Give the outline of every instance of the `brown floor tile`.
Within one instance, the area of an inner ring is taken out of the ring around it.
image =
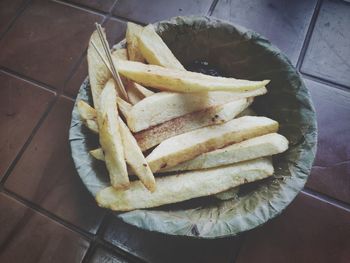
[[[66,99],[60,98],[51,111],[34,137],[32,141],[5,183],[5,187],[28,200],[44,208],[54,214],[73,224],[93,233],[96,233],[102,219],[104,213],[102,209],[98,208],[95,202],[85,188],[75,170],[71,156],[68,139],[68,134],[73,103]]]
[[[350,93],[337,89],[312,81],[306,80],[306,84],[310,91],[316,109],[318,124],[318,145],[317,154],[312,173],[306,186],[317,191],[346,202],[350,203],[350,138]]]
[[[250,0],[219,0],[219,1],[212,15],[216,17],[228,20],[253,30],[268,38],[272,43],[278,47],[289,57],[293,64],[296,64],[307,32],[317,0],[306,1],[302,0],[291,1],[287,0],[264,0],[260,1]]]
[[[15,17],[18,12],[24,5],[26,1],[27,0],[1,0],[0,3],[0,35],[7,29],[10,23]]]
[[[119,256],[110,253],[106,250],[104,248],[98,247],[94,252],[90,259],[86,262],[91,263],[102,263],[100,262],[107,263],[125,263],[129,262]]]
[[[109,12],[113,6],[113,4],[117,1],[115,0],[76,0],[68,0],[69,2],[85,6],[101,11],[105,12]]]
[[[32,132],[34,128],[48,107],[53,98],[54,94],[39,87],[34,84],[29,83],[2,72],[0,72],[0,150],[0,180],[5,173]]]
[[[304,60],[301,70],[306,73],[326,79],[350,87],[350,77],[349,73],[350,69],[350,15],[350,4],[345,1],[333,1],[325,0],[322,5],[316,23]]]
[[[119,0],[116,5],[113,11],[114,15],[142,23],[152,23],[161,20],[167,19],[175,16],[188,15],[206,15],[211,5],[212,0],[204,0],[200,1],[196,0],[180,0],[176,1],[166,0],[162,1],[154,0],[145,1],[139,0]]]
[[[74,73],[71,77],[67,82],[64,89],[65,94],[66,94],[74,98],[75,98],[79,90],[81,85],[85,79],[88,75],[88,68],[86,55],[84,55],[84,57],[80,64]]]
[[[78,235],[48,218],[38,213],[31,209],[24,206],[11,198],[0,193],[0,211],[2,211],[0,217],[1,228],[0,235],[0,262],[14,263],[19,262],[33,263],[42,262],[55,262],[59,263],[64,262],[81,262],[87,250],[89,243]]]
[[[66,84],[64,89],[65,93],[72,97],[76,96],[82,83],[88,75],[87,63],[86,54],[78,67],[75,72]],[[103,25],[106,29],[107,40],[111,46],[123,39],[125,36],[126,27],[126,23],[120,21],[116,19],[108,19],[108,21]]]
[[[242,245],[242,248],[238,257],[237,263],[248,263],[252,262],[269,263],[308,263],[312,262],[325,263],[333,262],[342,263],[350,262],[350,213],[334,206],[326,203],[304,194],[300,194],[290,207],[280,216],[276,219],[259,228],[248,233]]]
[[[100,22],[104,17],[68,6],[52,2],[42,0],[38,0],[31,3],[17,20],[12,28],[8,31],[0,42],[0,64],[14,71],[18,72],[38,81],[48,84],[57,88],[61,88],[70,73],[86,48],[91,31],[93,30],[95,21]]]
[[[189,262],[193,263],[198,262],[204,263],[205,262],[232,262],[238,248],[238,238],[227,238],[212,240],[206,240],[182,238],[141,230],[123,222],[111,214],[110,222],[109,222],[104,234],[104,238],[109,242],[148,262]]]

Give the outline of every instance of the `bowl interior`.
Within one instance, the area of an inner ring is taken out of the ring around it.
[[[315,155],[317,137],[315,112],[308,92],[298,73],[284,55],[268,41],[256,33],[221,20],[205,17],[177,17],[170,20],[160,22],[155,24],[156,29],[175,55],[185,66],[196,60],[203,60],[216,67],[225,76],[254,80],[271,79],[267,95],[257,98],[254,103],[254,109],[258,114],[272,118],[280,123],[280,133],[289,139],[290,145],[289,150],[274,159],[275,175],[269,179],[242,187],[239,193],[239,198],[234,200],[220,201],[210,197],[196,199],[178,204],[164,206],[155,209],[139,210],[123,213],[115,213],[115,215],[128,223],[147,230],[160,232],[168,234],[205,238],[214,238],[232,235],[251,229],[265,222],[280,213],[294,198],[304,185],[310,172]],[[83,182],[93,195],[98,191],[109,184],[106,170],[103,164],[89,156],[88,151],[98,146],[97,137],[91,134],[81,123],[76,107],[74,107],[70,132],[70,140],[73,158],[78,172]],[[90,87],[87,79],[81,86],[77,99],[82,99],[91,103]],[[116,46],[121,46],[125,43],[121,42]]]

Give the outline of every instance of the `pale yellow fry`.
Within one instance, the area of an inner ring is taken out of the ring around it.
[[[204,153],[193,159],[179,164],[168,169],[159,170],[161,172],[180,171],[191,170],[204,169],[226,165],[254,159],[281,153],[288,149],[288,140],[282,135],[275,133],[270,133],[227,146],[210,152]]]
[[[129,81],[128,81],[127,85],[125,85],[129,100],[129,102],[133,105],[137,104],[139,102],[144,98],[143,94],[142,94],[135,88],[134,83],[135,82]]]
[[[102,90],[106,83],[112,76],[109,70],[104,63],[100,56],[97,52],[92,43],[93,42],[100,51],[103,51],[103,47],[98,34],[97,31],[94,31],[90,39],[87,53],[88,67],[89,79],[93,100],[95,110],[99,108],[99,97],[102,91]],[[104,59],[107,60],[107,58]]]
[[[230,78],[210,76],[199,73],[181,70],[164,68],[160,66],[143,64],[143,63],[131,61],[116,61],[120,74],[142,85],[155,88],[161,90],[180,92],[201,92],[218,91],[241,92],[257,89],[266,86],[269,82],[269,80],[257,81],[253,81]]]
[[[140,51],[138,43],[138,39],[143,29],[143,27],[134,23],[128,21],[127,25],[126,38],[127,46],[128,56],[131,61],[135,61],[144,62],[145,60]]]
[[[146,159],[153,172],[156,172],[163,168],[170,168],[182,162],[190,160],[203,153],[218,149],[230,144],[237,143],[250,138],[278,131],[278,123],[275,121],[265,117],[259,117],[247,116],[232,120],[223,124],[210,126],[199,129],[170,138],[164,141],[155,148]]]
[[[83,122],[89,129],[95,133],[98,133],[98,127],[96,118],[97,118],[95,109],[85,102],[81,100],[80,99],[77,103],[77,108],[81,118]]]
[[[135,89],[137,89],[144,97],[148,97],[155,94],[154,92],[148,89],[137,83],[133,82],[132,83]]]
[[[88,152],[96,159],[101,161],[105,161],[104,154],[102,148],[98,148],[90,151]]]
[[[155,179],[153,174],[141,150],[126,124],[119,118],[120,127],[124,149],[125,156],[127,164],[129,165],[131,169],[134,173],[141,181],[151,192],[155,191],[156,187]]]
[[[135,175],[137,175],[140,179],[150,191],[154,191],[156,186],[155,185],[155,180],[153,174],[148,165],[142,152],[135,139],[128,128],[120,118],[119,118],[116,129],[119,129],[121,135],[125,158]],[[89,105],[82,101],[78,101],[78,108],[85,123],[86,122],[90,121],[96,124],[96,115],[96,111]],[[105,161],[104,151],[100,148],[93,150],[89,153],[94,157],[99,160]],[[111,91],[107,89],[103,90],[102,94],[107,93],[111,96],[108,100],[112,101],[113,94],[111,94]],[[106,108],[103,108],[111,105],[105,105],[106,101],[105,95],[101,95],[101,99],[104,99],[104,103],[101,108],[102,111]],[[98,134],[98,126],[96,125],[96,131]]]
[[[96,121],[94,120],[87,120],[85,123],[86,127],[90,129],[92,132],[97,134],[98,132],[98,126]]]
[[[118,59],[124,60],[128,60],[128,56],[127,51],[125,48],[119,48],[121,49],[117,49],[112,52],[112,57],[116,57]]]
[[[122,76],[120,76],[122,82],[126,90],[130,104],[137,104],[135,103],[139,101],[144,97],[140,97],[138,94],[134,94],[133,90],[130,90],[129,86],[133,82]],[[128,56],[127,51],[125,48],[119,48],[121,49],[117,49],[112,52],[112,57],[113,57],[117,58],[115,59],[128,60]],[[121,94],[118,93],[118,89],[117,92],[119,98]]]
[[[207,196],[219,193],[247,182],[253,182],[267,177],[273,175],[273,167],[271,161],[267,159],[260,159],[249,161],[209,170],[195,171],[159,178],[156,179],[157,189],[152,193],[147,190],[140,181],[131,182],[129,190],[118,190],[108,187],[97,193],[96,199],[99,206],[111,209],[117,211],[128,211],[136,209],[155,207],[162,205],[179,202],[198,197]]]
[[[123,115],[124,117],[128,117],[127,116],[131,110],[132,109],[132,105],[129,103],[125,101],[119,97],[117,97],[117,103],[118,107]]]
[[[254,90],[240,93],[224,92],[194,93],[196,94],[188,93],[183,93],[161,92],[157,93],[142,100],[127,111],[125,116],[129,127],[133,132],[138,132],[149,128],[167,121],[184,115],[190,113],[226,103],[239,99],[257,96],[265,94],[267,91],[265,87]]]
[[[125,84],[127,91],[130,103],[133,105],[137,104],[139,102],[146,97],[150,96],[154,94],[154,92],[144,87],[143,86],[132,81],[130,81],[124,78],[121,79],[127,80],[124,82],[127,84]]]
[[[90,120],[96,119],[96,112],[94,108],[89,105],[89,104],[82,100],[79,100],[77,103],[77,108],[80,115],[83,120],[91,119]]]
[[[177,69],[181,70],[185,70],[185,69],[172,52],[164,42],[160,36],[156,33],[152,25],[147,25],[149,26],[144,27],[139,37],[139,48],[143,56],[147,61],[150,64],[158,65],[163,67]]]
[[[104,153],[107,170],[108,170],[112,186],[117,189],[121,188],[123,189],[129,187],[129,180],[125,160],[124,151],[118,118],[118,113],[116,99],[116,93],[114,81],[111,78],[106,84],[100,96],[100,108],[97,112],[97,116],[99,131],[99,141]]]
[[[146,97],[155,94],[152,91],[146,88],[141,85],[129,80],[126,78],[121,76],[122,83],[123,83],[127,93],[128,94],[129,102],[134,105]],[[112,56],[123,60],[128,60],[128,56],[127,51],[125,48],[121,48],[114,51],[113,50]]]

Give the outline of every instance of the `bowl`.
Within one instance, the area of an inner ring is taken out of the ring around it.
[[[254,109],[258,114],[272,118],[280,123],[280,133],[290,141],[290,148],[284,153],[279,155],[273,159],[275,172],[271,178],[241,187],[237,199],[222,201],[210,197],[196,199],[180,203],[152,209],[138,210],[122,213],[114,212],[115,216],[132,225],[146,230],[160,232],[165,234],[201,238],[216,238],[236,235],[241,232],[249,230],[263,224],[280,213],[288,206],[303,187],[307,179],[315,157],[317,134],[315,111],[308,91],[299,74],[285,55],[262,36],[252,31],[225,21],[210,17],[188,16],[190,17],[176,17],[166,21],[162,21],[154,24],[156,30],[183,65],[190,65],[194,60],[206,61],[225,76],[253,80],[271,79],[268,89],[268,94],[257,98],[254,103]],[[75,104],[73,111],[69,137],[72,155],[77,170],[82,181],[94,197],[99,190],[109,185],[108,174],[103,164],[90,156],[88,151],[98,147],[98,139],[82,124]],[[88,78],[81,85],[77,100],[84,100],[92,104],[92,100]],[[125,46],[125,41],[116,44],[116,48]]]

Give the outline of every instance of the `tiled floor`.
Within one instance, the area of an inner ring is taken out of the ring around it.
[[[90,243],[88,240],[77,233],[65,227],[51,219],[27,207],[15,200],[1,193],[0,196],[1,224],[0,239],[0,262],[66,262],[80,262],[83,258],[87,251]]]
[[[0,176],[0,262],[205,262],[350,262],[350,149],[349,145],[350,135],[350,40],[350,4],[343,1],[317,0],[302,1],[248,0],[190,1],[92,0],[1,0],[0,5]],[[237,237],[214,240],[196,240],[165,236],[140,230],[122,222],[109,213],[98,208],[78,178],[71,160],[67,139],[71,111],[75,97],[81,83],[87,75],[86,54],[86,44],[96,22],[104,23],[112,44],[123,37],[127,20],[144,24],[177,15],[212,15],[250,28],[266,36],[286,54],[302,73],[314,101],[319,125],[319,138],[317,158],[309,180],[304,190],[282,215],[263,226]]]
[[[350,52],[350,7],[349,3],[340,3],[336,1],[325,1],[322,6],[319,14],[316,23],[311,39],[310,44],[305,56],[305,60],[301,68],[302,72],[346,86],[350,86],[350,77],[349,73],[350,69],[350,64],[349,60]]]
[[[311,19],[316,6],[317,0],[296,0],[292,1],[288,0],[247,0],[231,1],[219,0],[214,10],[212,15],[241,25],[254,30],[259,33],[265,36],[282,50],[290,59],[296,65]]]

